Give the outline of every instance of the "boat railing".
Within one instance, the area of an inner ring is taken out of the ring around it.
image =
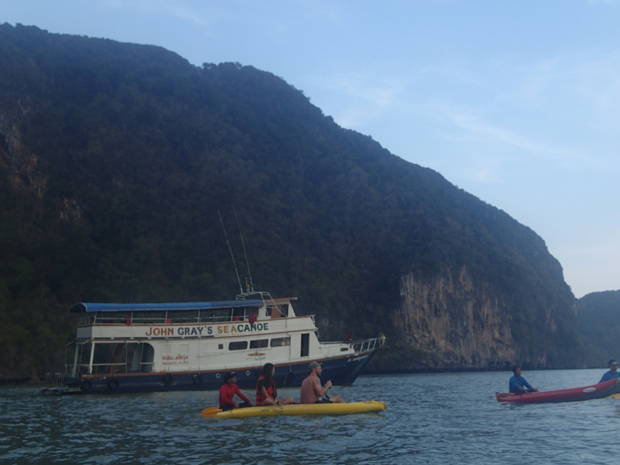
[[[85,326],[90,326],[94,321],[95,320],[88,316],[86,317],[81,317],[78,322],[78,326],[82,327]]]
[[[341,352],[350,348],[354,350],[355,353],[363,353],[379,349],[385,347],[386,339],[383,335],[382,337],[372,338],[362,340],[336,341],[325,342],[321,344],[323,348],[329,349],[327,355],[331,355],[332,352]]]
[[[62,386],[64,382],[64,374],[58,372],[56,373],[46,373],[45,376],[45,384],[48,386]]]
[[[384,335],[382,337],[367,339],[359,341],[353,341],[353,347],[356,352],[364,352],[381,348],[385,347],[385,343],[386,339]]]
[[[176,317],[173,315],[158,317],[142,317],[134,315],[132,316],[116,316],[112,315],[103,317],[91,317],[89,316],[80,318],[78,325],[82,327],[97,324],[128,325],[136,324],[137,325],[192,324],[203,323],[220,323],[233,321],[237,321],[236,317],[229,315],[202,315],[198,317]],[[245,321],[248,319],[244,316],[239,318],[240,321]]]
[[[110,362],[106,363],[93,363],[90,369],[89,364],[78,364],[76,373],[81,374],[112,374],[139,373],[148,373],[152,372],[153,362],[139,362],[139,370],[130,369],[130,364],[123,362]]]

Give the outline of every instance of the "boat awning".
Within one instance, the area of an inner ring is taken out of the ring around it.
[[[70,309],[70,313],[112,312],[149,311],[177,311],[198,310],[253,307],[260,307],[264,305],[263,300],[246,300],[242,301],[234,300],[232,301],[202,302],[170,303],[137,303],[129,304],[107,303],[76,303]]]

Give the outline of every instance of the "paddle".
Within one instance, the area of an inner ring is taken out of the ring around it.
[[[207,408],[202,411],[202,417],[207,418],[208,418],[212,417],[218,413],[223,411],[222,409],[216,408]]]

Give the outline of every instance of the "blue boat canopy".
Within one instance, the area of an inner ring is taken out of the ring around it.
[[[70,313],[114,312],[167,311],[176,311],[199,310],[248,307],[260,307],[264,305],[263,300],[233,300],[231,301],[201,302],[171,303],[137,303],[129,304],[107,303],[76,303],[70,309]]]

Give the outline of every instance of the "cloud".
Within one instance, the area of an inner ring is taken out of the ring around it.
[[[353,73],[344,73],[330,76],[316,75],[311,78],[312,86],[320,88],[322,93],[330,95],[334,98],[331,105],[318,105],[324,108],[332,108],[330,112],[334,118],[341,126],[352,129],[358,128],[381,115],[388,113],[400,103],[399,98],[403,88],[403,83],[396,79],[383,76],[375,76],[371,74]],[[340,102],[337,106],[333,105],[334,101]]]
[[[450,120],[455,128],[464,131],[470,137],[470,141],[483,142],[487,144],[497,144],[514,148],[526,153],[533,157],[544,158],[565,163],[569,161],[578,162],[591,161],[590,157],[572,148],[559,145],[551,145],[522,134],[516,130],[508,129],[499,125],[489,123],[479,116],[465,110],[442,106],[441,110],[444,116]]]

